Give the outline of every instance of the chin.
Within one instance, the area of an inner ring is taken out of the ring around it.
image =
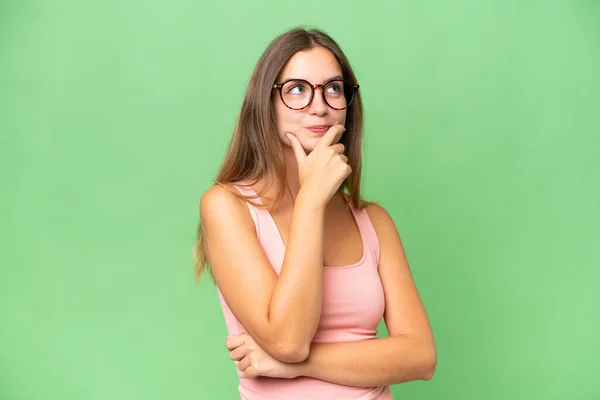
[[[308,153],[312,152],[314,150],[318,143],[321,138],[319,137],[308,137],[300,140],[300,142],[305,151]]]

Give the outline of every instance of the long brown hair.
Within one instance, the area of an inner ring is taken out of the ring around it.
[[[282,34],[273,40],[259,59],[251,76],[229,146],[215,182],[227,188],[232,183],[247,182],[254,184],[265,179],[274,181],[279,189],[276,198],[263,206],[269,209],[276,208],[285,194],[287,177],[284,163],[282,143],[278,136],[272,92],[274,83],[287,61],[297,52],[309,50],[318,46],[328,49],[336,58],[341,67],[344,79],[356,83],[356,79],[349,62],[338,44],[322,30],[295,28]],[[340,142],[344,144],[352,172],[341,186],[348,194],[349,201],[355,209],[364,206],[360,194],[361,167],[363,127],[362,104],[359,90],[347,111],[345,124],[346,130]],[[200,276],[205,266],[210,274],[204,249],[201,222],[197,231],[197,238],[194,250],[196,282],[200,280]],[[237,196],[249,201],[236,190],[230,190]],[[257,197],[261,197],[266,191],[266,187],[257,193]]]

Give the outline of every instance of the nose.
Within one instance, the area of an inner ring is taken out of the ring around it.
[[[321,116],[325,115],[328,111],[328,107],[324,100],[324,88],[321,86],[314,88],[314,95],[311,103],[309,108],[309,112],[314,115]]]

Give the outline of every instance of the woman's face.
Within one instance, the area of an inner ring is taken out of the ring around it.
[[[278,90],[273,90],[274,101],[279,138],[285,143],[289,143],[285,133],[291,133],[297,137],[307,153],[311,152],[329,127],[336,124],[345,125],[346,109],[337,110],[328,106],[323,97],[323,87],[314,90],[314,96],[309,106],[301,110],[294,110],[287,107],[283,102]],[[291,57],[282,70],[276,83],[282,83],[290,79],[302,79],[312,84],[323,84],[335,78],[342,79],[342,70],[334,55],[328,50],[322,47],[316,47],[310,50],[298,52]],[[302,97],[303,87],[293,87],[289,86],[282,89],[284,96],[287,92],[290,99]],[[336,87],[326,89],[328,96],[335,97]]]

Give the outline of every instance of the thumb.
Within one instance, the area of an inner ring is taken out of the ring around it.
[[[297,138],[292,134],[290,133],[285,133],[288,138],[290,142],[290,144],[294,152],[296,159],[299,164],[303,163],[307,157],[307,156],[301,144]]]

